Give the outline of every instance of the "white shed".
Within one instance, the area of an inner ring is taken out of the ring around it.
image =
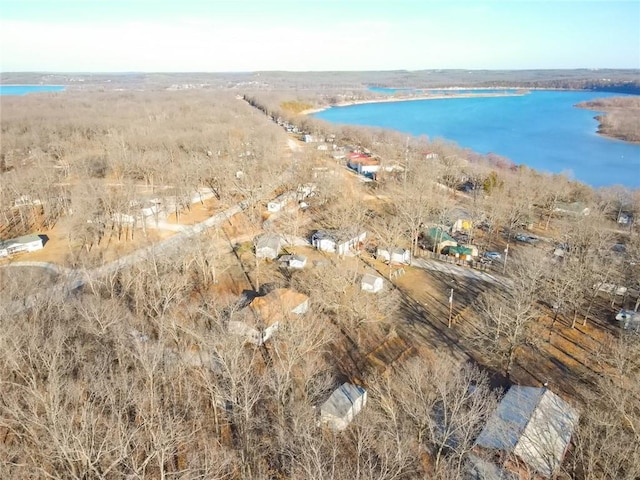
[[[389,249],[383,248],[378,248],[376,251],[376,257],[384,259],[387,262],[398,264],[410,264],[411,260],[411,255],[409,250],[402,248],[394,248],[389,251]]]
[[[344,383],[337,389],[332,394],[326,402],[321,405],[320,410],[321,422],[327,424],[332,428],[339,431],[345,429],[348,425],[367,403],[367,393],[364,388],[348,383]]]
[[[302,269],[306,266],[307,262],[307,257],[300,255],[283,255],[277,260],[282,263],[287,267],[293,269]]]
[[[384,282],[382,278],[374,275],[369,274],[365,274],[362,278],[361,283],[361,290],[364,291],[374,293],[380,292],[383,288]]]

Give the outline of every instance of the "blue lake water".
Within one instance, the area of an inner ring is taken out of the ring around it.
[[[58,85],[0,85],[0,95],[25,95],[31,93],[56,92],[64,91],[66,87]]]
[[[537,170],[556,173],[569,172],[571,177],[596,187],[617,184],[640,188],[640,145],[607,138],[597,134],[598,121],[593,118],[600,112],[573,107],[577,102],[622,95],[613,93],[580,91],[535,91],[520,96],[455,98],[366,104],[331,108],[313,115],[318,118],[334,123],[388,128],[418,136],[427,135],[430,139],[443,138],[483,154],[492,153],[508,158],[517,164],[524,164]]]

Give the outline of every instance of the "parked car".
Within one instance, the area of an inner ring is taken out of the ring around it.
[[[517,234],[515,238],[516,240],[521,242],[533,244],[537,242],[540,240],[536,237],[531,235],[521,234]]]
[[[498,252],[492,251],[490,252],[486,252],[484,253],[484,257],[491,260],[500,260],[501,258],[501,254]]]

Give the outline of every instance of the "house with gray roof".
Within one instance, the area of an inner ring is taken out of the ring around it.
[[[255,249],[256,257],[262,259],[274,259],[278,257],[282,244],[282,239],[280,235],[272,234],[266,234],[257,238],[255,242]]]
[[[407,264],[407,265],[411,263],[411,252],[407,249],[399,247],[395,248],[377,248],[376,253],[376,258],[380,258],[387,262],[397,264]]]
[[[384,282],[382,278],[378,276],[370,274],[364,274],[361,280],[361,290],[367,292],[376,293],[380,292],[383,288]]]
[[[355,250],[359,250],[366,237],[366,233],[355,229],[347,229],[345,230],[319,230],[314,233],[311,238],[312,245],[319,250],[340,255],[346,255]]]
[[[344,430],[348,425],[367,403],[367,393],[365,389],[359,386],[348,383],[344,383],[332,393],[328,400],[321,405],[320,410],[320,414],[321,422],[327,424],[333,429],[339,431]]]
[[[525,471],[528,477],[545,479],[552,478],[561,465],[570,442],[573,431],[577,425],[579,416],[576,410],[558,396],[546,388],[519,386],[513,386],[502,399],[496,410],[488,420],[484,428],[474,443],[480,450],[504,453],[504,467],[512,471]]]
[[[0,257],[7,257],[14,254],[24,252],[31,252],[42,249],[44,246],[42,237],[32,234],[6,240],[0,240]]]

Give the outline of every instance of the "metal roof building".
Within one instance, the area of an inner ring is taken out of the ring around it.
[[[551,478],[561,464],[570,441],[572,433],[578,422],[578,413],[566,402],[546,388],[513,386],[502,399],[499,405],[476,440],[476,445],[485,449],[502,451],[516,456],[530,468],[545,478]]]

